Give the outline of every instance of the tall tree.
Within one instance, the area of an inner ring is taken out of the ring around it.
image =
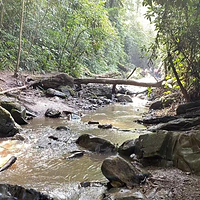
[[[18,53],[17,58],[17,62],[14,74],[15,78],[16,77],[18,76],[19,66],[20,61],[21,49],[22,35],[23,27],[24,11],[24,6],[25,0],[21,0],[21,16],[20,25],[19,40]]]

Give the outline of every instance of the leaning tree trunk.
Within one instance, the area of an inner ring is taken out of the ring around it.
[[[170,68],[171,67],[173,72],[178,84],[180,87],[182,93],[187,102],[191,101],[190,100],[190,98],[187,91],[183,86],[180,80],[177,72],[174,65],[171,54],[169,52],[168,55],[170,64]]]
[[[19,66],[20,61],[21,49],[22,32],[23,28],[23,24],[24,10],[24,1],[26,0],[22,0],[21,11],[21,17],[20,26],[19,41],[18,54],[17,58],[17,62],[15,70],[14,77],[17,77],[18,76]]]

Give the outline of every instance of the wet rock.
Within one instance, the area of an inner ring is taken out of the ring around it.
[[[103,174],[110,182],[113,187],[117,187],[126,186],[129,188],[133,188],[132,187],[141,183],[144,183],[146,179],[150,174],[146,172],[144,172],[142,168],[139,167],[134,164],[129,163],[128,161],[119,156],[112,156],[110,157],[105,159],[102,164],[101,169]]]
[[[76,141],[76,143],[82,147],[83,147],[88,150],[91,151],[99,153],[108,153],[115,152],[115,150],[116,150],[114,145],[110,142],[104,139],[100,138],[87,134],[84,134],[80,136]]]
[[[57,130],[61,131],[60,130],[70,131],[70,128],[66,126],[59,126],[55,128],[57,129],[55,130]]]
[[[117,93],[124,94],[128,95],[126,94],[131,95],[134,93],[132,91],[127,88],[125,87],[127,86],[122,86],[118,87]]]
[[[88,124],[99,124],[99,122],[95,121],[89,121]]]
[[[30,189],[26,189],[22,187],[17,185],[1,184],[0,185],[0,198],[3,200],[13,200],[11,199],[20,200],[52,200],[54,199],[50,197],[41,193],[36,191],[37,190]]]
[[[122,95],[124,94],[119,95],[119,94],[115,97],[117,97],[118,102],[133,102],[132,98],[130,97],[132,96],[126,95]]]
[[[52,136],[50,136],[47,138],[58,141],[59,140],[58,137]]]
[[[18,103],[10,101],[2,101],[0,104],[2,107],[9,111],[14,119],[19,125],[24,125],[29,123],[26,120],[26,108],[22,106]]]
[[[177,116],[165,116],[161,117],[147,117],[140,120],[136,120],[135,122],[143,124],[153,124],[166,123],[170,121],[174,120],[178,118]]]
[[[103,104],[107,104],[105,105],[110,104],[114,102],[110,99],[108,99],[104,98],[103,100]]]
[[[20,125],[24,125],[28,124],[28,123],[24,117],[22,116],[26,115],[22,113],[27,111],[24,110],[24,111],[15,110],[17,109],[12,109],[11,112],[11,114],[15,121]]]
[[[99,182],[95,182],[83,181],[85,182],[81,182],[80,185],[82,187],[101,187],[107,185],[104,183]]]
[[[173,131],[182,130],[186,130],[190,129],[190,128],[195,126],[200,125],[200,117],[195,117],[197,118],[181,118],[170,121],[167,123],[162,123],[155,126],[150,127],[149,129],[150,131],[163,130]]]
[[[88,86],[83,86],[86,88],[83,88],[82,92],[81,97],[85,98],[96,99],[99,97],[106,97],[108,99],[112,99],[112,88],[109,86],[103,85],[91,84],[86,85]]]
[[[47,109],[47,111],[45,113],[46,118],[47,117],[54,118],[59,118],[61,116],[61,112],[57,110],[51,108]]]
[[[118,149],[119,154],[123,156],[129,156],[135,152],[135,140],[128,140],[124,142]]]
[[[100,125],[99,123],[98,128],[103,129],[111,129],[113,127],[112,124],[106,124]]]
[[[117,191],[110,190],[112,191],[108,191],[110,192],[104,195],[106,196],[102,199],[105,200],[114,200],[112,199],[117,200],[147,200],[146,196],[140,192],[137,192],[134,190],[121,189]]]
[[[65,97],[66,99],[66,94],[64,94],[64,93],[54,89],[50,88],[49,87],[46,91],[46,95],[50,97],[56,96],[64,99]]]
[[[19,133],[20,127],[14,120],[11,115],[7,110],[0,106],[0,131],[1,129],[0,133],[0,137],[9,137],[13,136],[17,133]]]
[[[67,96],[65,97],[74,96],[75,96],[75,92],[71,87],[66,85],[67,86],[60,86],[58,89],[63,93]]]

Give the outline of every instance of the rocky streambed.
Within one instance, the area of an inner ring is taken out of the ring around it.
[[[200,184],[198,175],[199,171],[199,153],[198,112],[196,118],[192,120],[191,114],[187,114],[183,117],[175,116],[170,116],[163,118],[157,118],[148,123],[146,119],[141,119],[142,114],[147,111],[142,100],[133,99],[126,94],[134,96],[133,92],[119,87],[118,94],[112,95],[112,89],[108,87],[98,87],[98,89],[91,85],[81,89],[78,87],[72,90],[68,87],[63,90],[56,88],[41,90],[41,87],[46,84],[43,82],[38,88],[26,90],[16,94],[11,93],[12,99],[4,96],[1,100],[1,119],[7,119],[1,121],[1,162],[2,166],[12,156],[16,157],[15,162],[8,163],[8,168],[1,172],[1,185],[0,189],[2,198],[19,199],[106,199],[198,199],[200,194],[198,189]],[[140,118],[139,122],[144,124],[157,125],[149,128],[134,122]],[[10,102],[16,102],[17,99],[18,103],[13,106]],[[21,124],[22,130],[16,122]],[[33,117],[32,121],[26,121]],[[30,188],[35,190],[23,189]],[[113,102],[122,102],[116,104]]]

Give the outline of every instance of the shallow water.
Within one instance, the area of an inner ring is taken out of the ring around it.
[[[80,150],[81,148],[76,145],[75,141],[81,134],[86,133],[92,134],[106,139],[117,145],[121,145],[126,140],[135,138],[144,133],[143,126],[132,122],[136,119],[141,118],[142,114],[146,111],[145,102],[134,98],[134,103],[125,105],[119,104],[111,105],[104,107],[92,112],[83,113],[83,117],[79,120],[70,121],[63,119],[36,118],[30,122],[30,124],[23,127],[23,133],[26,139],[25,141],[5,141],[0,143],[1,164],[10,157],[14,155],[18,158],[15,164],[7,170],[1,173],[0,181],[3,183],[16,184],[24,186],[26,188],[32,188],[48,194],[57,199],[84,199],[84,195],[89,199],[95,199],[92,195],[97,195],[100,190],[96,191],[89,191],[89,197],[86,190],[82,191],[78,188],[79,183],[85,181],[98,181],[107,182],[101,171],[101,164],[107,155],[101,155],[89,152],[86,152],[84,156],[78,159],[68,160],[65,158],[69,156],[71,151]],[[88,121],[97,121],[101,124],[107,124],[111,123],[114,127],[113,129],[105,130],[100,129],[95,125],[88,125]],[[64,125],[70,128],[70,133],[65,131],[56,131],[55,128],[60,125]],[[54,136],[59,137],[59,141],[55,141],[47,137]],[[93,190],[91,188],[87,190]]]

